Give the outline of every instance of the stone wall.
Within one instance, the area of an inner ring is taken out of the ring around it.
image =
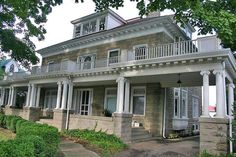
[[[201,105],[202,101],[201,87],[189,87],[187,88],[183,88],[188,91],[188,108],[187,106],[188,114],[187,112],[188,118],[188,124],[187,129],[179,132],[180,133],[185,135],[189,135],[193,133],[192,127],[194,123],[194,125],[198,125],[198,129],[199,127],[199,123],[198,118],[193,118],[192,109],[193,111],[192,102],[193,101],[192,98],[194,97],[198,99],[199,105],[199,117],[201,114],[201,110],[202,112]],[[170,135],[168,134],[176,132],[172,129],[172,119],[174,115],[174,88],[167,88],[166,91],[167,96],[166,103],[166,136]],[[198,130],[193,132],[196,133],[200,131]]]
[[[218,155],[222,153],[225,154],[228,152],[228,144],[229,140],[228,139],[229,134],[228,136],[229,129],[228,131],[229,126],[229,122],[228,119],[222,118],[205,118],[201,117],[200,119],[199,117],[200,125],[200,152],[205,151],[206,151],[212,154],[218,154]]]
[[[145,84],[146,88],[146,103],[145,114],[144,116],[136,115],[133,116],[133,121],[136,121],[142,124],[146,130],[147,130],[154,136],[161,136],[162,129],[163,105],[163,89],[161,89],[160,84],[156,83],[152,83],[150,84]],[[132,85],[135,86],[137,85]]]
[[[154,46],[158,44],[165,43],[169,43],[172,41],[171,38],[164,33],[156,33],[158,34],[154,34],[140,37],[113,42],[107,44],[95,46],[78,50],[70,52],[68,52],[62,55],[62,54],[51,56],[52,57],[43,58],[42,63],[42,65],[46,65],[49,61],[54,61],[54,63],[59,63],[64,59],[68,59],[74,61],[76,61],[78,57],[79,56],[80,56],[88,54],[96,54],[96,58],[98,59],[102,59],[107,58],[108,50],[114,49],[118,49],[122,50],[126,49],[127,50],[132,50],[133,48],[133,46],[141,44],[148,44],[148,46]]]
[[[114,132],[114,122],[112,117],[108,117],[94,116],[90,116],[74,115],[70,115],[69,129],[91,129],[89,130],[95,129],[96,131],[100,131],[107,132],[109,134],[113,134]]]

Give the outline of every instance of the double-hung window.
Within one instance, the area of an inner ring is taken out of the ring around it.
[[[145,113],[146,97],[146,91],[145,87],[133,87],[132,90],[132,113],[136,115],[144,115]]]
[[[49,63],[48,61],[47,72],[49,72],[55,71],[55,66],[54,61],[50,61]]]
[[[143,45],[137,45],[133,47],[134,51],[134,54],[135,60],[140,60],[148,58],[147,57],[147,45],[145,44],[141,44]]]
[[[81,25],[79,25],[75,27],[75,37],[77,37],[81,36]]]
[[[108,64],[118,63],[119,61],[120,54],[120,50],[118,49],[112,49],[114,50],[109,50],[108,53]]]
[[[174,88],[174,117],[177,118],[187,118],[187,111],[188,97],[188,93],[187,91],[182,89],[183,88]]]
[[[92,54],[88,55],[82,56],[77,59],[77,63],[79,67],[79,69],[84,70],[86,70],[94,68],[95,64],[95,58],[96,58],[94,54]]]
[[[194,97],[192,97],[192,114],[193,118],[198,118],[199,116],[199,102],[198,98]]]

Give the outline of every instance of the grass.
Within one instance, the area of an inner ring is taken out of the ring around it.
[[[93,130],[80,130],[76,129],[76,130],[63,131],[62,134],[62,135],[71,139],[83,145],[87,148],[98,153],[99,154],[104,157],[108,157],[111,156],[124,149],[128,146],[125,144],[118,138],[114,135],[109,135],[101,131],[97,132]]]
[[[0,128],[0,141],[6,141],[12,139],[14,139],[16,135],[13,133],[12,132],[12,131],[6,129]]]

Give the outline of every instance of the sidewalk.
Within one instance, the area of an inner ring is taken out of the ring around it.
[[[65,140],[67,139],[62,139],[59,148],[60,146],[60,149],[57,155],[57,157],[100,157],[99,155],[94,152],[93,152],[89,150],[88,150],[82,146],[82,145],[78,143],[74,143],[73,141]]]

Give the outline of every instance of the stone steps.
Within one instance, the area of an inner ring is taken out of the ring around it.
[[[151,134],[147,131],[146,131],[144,127],[134,127],[133,129],[132,127],[131,138],[132,143],[140,142],[145,141],[152,140],[153,138]]]

